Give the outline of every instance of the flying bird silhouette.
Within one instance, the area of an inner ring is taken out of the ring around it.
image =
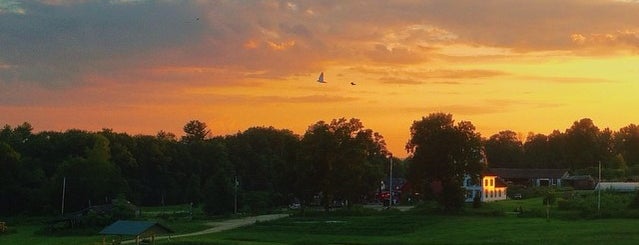
[[[325,73],[321,72],[317,80],[318,83],[327,83],[324,79],[324,74]]]
[[[352,85],[356,85],[356,82],[355,84],[352,80],[350,83]]]
[[[196,17],[194,21],[185,21],[185,23],[192,23],[197,22],[201,19],[198,17]]]

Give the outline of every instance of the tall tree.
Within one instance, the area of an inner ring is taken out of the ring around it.
[[[226,137],[225,141],[228,148],[229,156],[235,167],[235,173],[241,183],[241,197],[254,200],[260,198],[268,199],[253,202],[257,205],[248,205],[252,202],[245,201],[240,201],[240,205],[247,205],[252,210],[271,208],[275,205],[283,205],[291,202],[293,183],[296,177],[292,167],[295,161],[299,146],[299,137],[288,130],[279,130],[272,127],[252,127],[241,133]]]
[[[522,167],[523,155],[523,143],[518,139],[516,131],[506,130],[493,135],[487,140],[485,142],[485,149],[489,167],[493,167],[497,168],[501,167],[514,168]]]
[[[622,128],[618,132],[614,133],[614,147],[616,152],[618,152],[629,166],[635,166],[639,165],[639,125],[631,124]]]
[[[128,192],[128,187],[119,168],[110,162],[110,151],[108,139],[100,134],[90,133],[86,133],[93,141],[89,148],[84,149],[86,157],[75,156],[68,159],[63,162],[59,170],[56,181],[56,187],[62,186],[63,177],[67,180],[66,190],[68,195],[65,200],[67,207],[71,210],[75,210],[86,207],[90,205],[108,203],[119,194]]]
[[[416,171],[413,176],[414,183],[421,183],[424,190],[427,184],[437,181],[441,182],[443,189],[437,200],[442,208],[447,211],[455,211],[462,207],[464,194],[461,187],[464,176],[468,175],[477,180],[483,167],[481,152],[481,137],[470,122],[462,121],[455,125],[452,114],[435,113],[414,122],[410,129],[411,137],[406,146],[407,151],[411,154],[411,170]]]
[[[4,142],[0,142],[0,215],[6,215],[14,213],[21,208],[19,207],[25,203],[21,203],[21,187],[22,181],[16,176],[16,172],[18,172],[20,167],[20,154],[13,149],[10,145]]]
[[[523,166],[530,168],[552,168],[551,162],[551,151],[549,141],[549,137],[542,134],[538,134],[530,133],[527,137],[526,141],[523,146],[524,152],[524,161]]]
[[[322,196],[322,203],[327,209],[334,199],[347,200],[351,202],[359,200],[359,196],[375,190],[378,182],[383,176],[381,172],[382,167],[376,164],[385,162],[385,158],[386,150],[383,138],[369,129],[365,129],[361,121],[355,118],[349,119],[334,119],[328,124],[322,120],[310,126],[301,141],[302,149],[302,162],[307,164],[304,172],[306,178],[300,186],[310,187],[300,195],[307,198],[316,193],[321,192]]]
[[[566,140],[566,156],[568,160],[569,166],[572,169],[578,169],[596,166],[598,162],[604,160],[602,154],[600,138],[601,130],[596,126],[590,118],[585,118],[574,122],[571,128],[567,129],[565,134]]]
[[[233,212],[234,186],[234,171],[228,156],[227,150],[224,144],[222,138],[214,138],[207,141],[205,147],[205,154],[201,155],[202,162],[201,171],[199,177],[201,180],[200,188],[204,205],[204,211],[210,214],[221,214]]]
[[[198,141],[202,141],[209,137],[209,136],[211,132],[207,127],[206,123],[196,120],[192,120],[187,123],[183,128],[185,134],[182,138],[182,141],[186,143],[196,142]]]

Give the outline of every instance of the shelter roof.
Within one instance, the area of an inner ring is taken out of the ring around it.
[[[155,233],[173,233],[173,230],[156,222],[142,221],[137,221],[119,220],[114,223],[106,227],[98,233],[106,235],[129,235],[136,236],[146,232],[153,229]]]
[[[559,179],[563,177],[567,176],[567,169],[529,169],[507,168],[492,168],[488,170],[488,171],[502,178],[509,179],[521,179],[542,178],[546,178]]]

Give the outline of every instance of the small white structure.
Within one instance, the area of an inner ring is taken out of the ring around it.
[[[465,202],[472,202],[475,197],[479,195],[481,202],[488,202],[507,199],[507,187],[502,181],[498,179],[496,175],[491,173],[484,173],[481,178],[481,183],[473,183],[472,179],[467,175],[465,176],[462,187],[467,190]]]
[[[596,185],[595,190],[599,190],[617,192],[634,192],[638,190],[639,188],[639,182],[601,182]]]

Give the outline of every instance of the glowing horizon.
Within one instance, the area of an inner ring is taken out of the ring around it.
[[[456,121],[471,121],[484,138],[503,130],[512,130],[524,136],[530,132],[548,134],[555,130],[563,131],[579,119],[591,118],[598,127],[615,130],[639,121],[639,116],[628,111],[639,106],[635,96],[639,89],[639,23],[639,3],[631,1],[582,0],[517,2],[509,1],[478,2],[474,1],[397,1],[364,3],[347,1],[143,1],[38,1],[26,3],[9,0],[0,5],[0,124],[16,125],[26,121],[33,125],[36,131],[78,129],[96,131],[107,128],[131,134],[154,134],[161,130],[181,135],[184,124],[190,120],[205,121],[215,136],[233,134],[255,126],[270,126],[303,135],[309,124],[343,117],[360,119],[366,127],[382,134],[394,156],[406,157],[404,149],[412,122],[434,112],[452,113]],[[326,85],[315,82],[320,71],[325,73]]]

